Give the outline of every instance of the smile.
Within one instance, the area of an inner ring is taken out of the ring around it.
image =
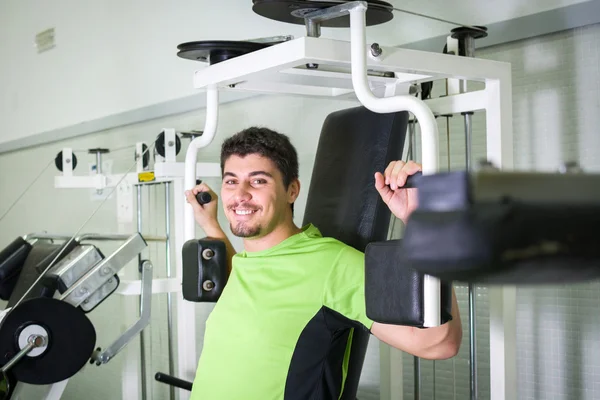
[[[236,215],[249,215],[254,213],[258,210],[251,210],[235,209],[234,211]]]

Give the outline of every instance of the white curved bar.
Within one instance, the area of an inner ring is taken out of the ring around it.
[[[432,174],[438,172],[438,146],[439,138],[437,122],[432,112],[425,102],[413,96],[395,96],[383,98],[376,97],[371,91],[367,78],[366,12],[367,8],[364,2],[357,2],[355,7],[350,10],[351,36],[351,54],[352,80],[355,92],[360,102],[371,111],[379,113],[388,113],[402,111],[408,111],[414,114],[421,127],[422,155],[422,164],[423,174]],[[439,279],[429,276],[425,276],[424,287],[424,327],[438,327],[441,323],[441,289]]]
[[[184,190],[191,190],[196,184],[196,172],[197,156],[198,150],[206,146],[212,142],[216,133],[218,119],[219,99],[217,87],[212,86],[207,88],[207,95],[205,127],[202,135],[191,141],[187,150],[185,160]],[[184,207],[184,241],[194,239],[196,233],[195,226],[195,222],[192,205],[186,203]]]

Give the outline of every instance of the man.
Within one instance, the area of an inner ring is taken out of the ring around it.
[[[366,317],[364,291],[364,254],[334,239],[322,237],[317,227],[310,225],[300,228],[293,223],[293,205],[300,192],[296,150],[285,135],[263,128],[249,128],[223,142],[221,153],[222,184],[221,195],[224,211],[233,234],[244,239],[244,251],[237,254],[217,221],[217,195],[204,183],[185,193],[188,201],[193,207],[196,221],[209,237],[221,239],[226,243],[231,264],[228,283],[207,321],[204,343],[192,392],[192,400],[277,399],[338,399],[343,389],[347,360],[347,350],[353,329],[367,329],[379,339],[403,351],[428,359],[447,359],[457,354],[463,336],[456,298],[453,292],[452,320],[439,327],[424,329],[375,323]],[[416,162],[394,161],[381,173],[375,173],[375,187],[394,215],[405,222],[418,203],[415,189],[402,189],[407,177],[421,169]],[[215,200],[201,207],[193,197],[201,191],[209,191]]]

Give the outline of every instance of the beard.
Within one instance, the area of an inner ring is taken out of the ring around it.
[[[258,236],[261,232],[261,226],[259,225],[255,226],[251,226],[243,222],[238,222],[236,225],[230,224],[230,227],[233,234],[238,237],[245,238],[253,237]]]

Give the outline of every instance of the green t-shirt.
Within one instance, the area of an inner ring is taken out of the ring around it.
[[[353,329],[371,329],[372,323],[366,316],[364,290],[364,254],[332,238],[324,238],[316,227],[308,225],[298,234],[265,251],[239,253],[234,256],[232,273],[221,296],[207,320],[203,347],[191,396],[191,400],[205,400],[338,399],[344,384]]]

